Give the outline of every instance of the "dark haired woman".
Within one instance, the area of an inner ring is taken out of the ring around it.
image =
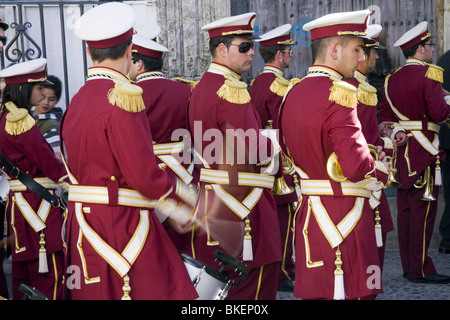
[[[28,188],[10,172],[5,169],[10,187],[7,203],[7,214],[9,226],[9,232],[12,237],[12,279],[13,299],[19,299],[23,296],[18,287],[23,284],[33,287],[49,299],[62,299],[62,280],[64,263],[63,246],[61,235],[63,220],[60,208],[53,206]],[[64,164],[56,158],[53,151],[30,115],[30,106],[37,105],[43,98],[43,83],[48,82],[45,75],[47,59],[37,59],[17,64],[0,71],[0,77],[4,77],[6,84],[4,91],[0,115],[0,153],[14,166],[54,193],[58,186],[58,181],[62,185],[66,184],[63,180],[66,175]]]

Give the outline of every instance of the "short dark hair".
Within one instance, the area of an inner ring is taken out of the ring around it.
[[[232,42],[235,38],[239,38],[249,40],[253,40],[252,36],[250,35],[237,35],[239,36],[233,35],[225,35],[227,36],[223,36],[212,38],[210,39],[209,44],[210,52],[212,57],[216,56],[215,55],[216,50],[220,43],[222,43],[228,48],[230,48]]]
[[[426,42],[430,39],[425,39],[419,43],[403,51],[404,57],[407,59],[415,55],[420,45],[421,46],[425,46]]]
[[[158,71],[162,70],[163,66],[163,60],[142,55],[143,54],[135,53],[136,52],[132,53],[134,59],[143,61],[144,64],[144,68],[146,72],[153,71]]]
[[[62,89],[62,83],[59,78],[53,75],[48,75],[47,78],[49,81],[53,83],[53,85],[47,84],[44,83],[44,88],[52,89],[55,93],[56,96],[58,100],[58,102],[61,97]]]
[[[92,60],[95,61],[101,62],[107,59],[109,59],[116,60],[124,56],[125,52],[128,47],[132,42],[132,41],[131,37],[130,39],[116,46],[107,48],[101,48],[103,49],[89,47],[89,48],[91,55]]]
[[[30,110],[31,106],[29,104],[34,86],[38,83],[21,83],[19,84],[7,84],[4,89],[2,101],[2,107],[8,102],[13,102],[16,106],[20,108],[24,108]]]
[[[283,51],[287,45],[281,44],[277,44],[279,45],[268,46],[264,47],[260,46],[259,48],[259,52],[265,63],[267,63],[271,62],[275,59],[275,55],[276,55],[278,51]]]
[[[311,45],[312,59],[313,62],[322,55],[324,54],[323,50],[327,47],[334,38],[337,38],[340,44],[344,47],[348,44],[350,39],[354,37],[351,36],[332,36],[334,37],[329,37],[317,39],[313,41],[312,41]]]

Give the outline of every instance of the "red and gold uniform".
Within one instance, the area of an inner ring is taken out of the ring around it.
[[[274,127],[277,123],[280,106],[284,95],[290,82],[283,77],[283,73],[280,69],[266,65],[260,75],[256,77],[249,90],[252,102],[259,114],[262,127]],[[282,261],[279,285],[283,285],[288,280],[292,279],[295,272],[295,267],[293,261],[292,238],[292,225],[295,208],[295,204],[298,200],[298,195],[295,189],[294,177],[290,174],[283,174],[283,164],[281,161],[277,177],[282,174],[286,185],[290,187],[293,192],[289,194],[279,195],[274,195],[275,202],[276,201],[281,234],[283,259]]]
[[[380,190],[387,179],[386,167],[373,159],[361,130],[356,110],[356,88],[342,81],[342,76],[335,70],[321,66],[311,66],[306,77],[298,81],[292,81],[291,88],[286,95],[279,118],[281,133],[300,178],[302,197],[295,221],[295,246],[296,270],[294,295],[303,299],[355,299],[382,293],[381,286],[368,286],[367,281],[371,274],[369,268],[380,265],[374,230],[373,212],[369,204],[372,191]],[[334,178],[342,183],[331,179],[327,170],[327,161],[334,152],[337,156],[344,178],[339,180],[339,174]]]
[[[368,144],[375,146],[382,146],[387,156],[393,157],[393,144],[391,138],[381,137],[379,133],[377,110],[377,105],[378,101],[376,89],[368,83],[367,77],[362,73],[357,70],[355,74],[355,78],[347,81],[358,88],[358,100],[357,113],[361,126],[362,132]],[[387,233],[395,229],[394,227],[388,201],[384,191],[380,190],[372,193],[370,204],[374,211],[374,219],[381,218],[379,222],[381,229],[381,238],[377,238],[377,244],[379,248],[380,260],[381,266],[383,266],[386,238]],[[376,236],[379,237],[378,233]]]
[[[194,172],[194,163],[190,156],[184,158],[185,154],[179,155],[178,160],[172,153],[178,139],[185,137],[176,136],[172,137],[173,133],[180,129],[187,129],[187,109],[191,93],[191,87],[189,84],[168,79],[165,74],[159,71],[152,71],[150,72],[145,72],[137,76],[136,80],[136,84],[143,89],[143,98],[146,108],[146,112],[154,144],[154,151],[157,158],[157,163],[168,172],[172,173],[177,176],[185,183],[194,185],[198,182],[197,171]],[[177,248],[182,248],[185,236],[178,233],[170,226],[166,226],[166,229]],[[190,150],[182,148],[182,152],[190,154]],[[187,160],[185,164],[180,158]]]
[[[191,93],[191,86],[185,83],[168,79],[164,73],[156,71],[142,73],[136,77],[136,84],[143,89],[143,98],[146,108],[146,112],[152,134],[152,138],[156,146],[163,147],[164,144],[169,144],[177,141],[172,139],[180,139],[180,136],[171,137],[177,129],[187,129],[187,110]],[[158,162],[163,162],[176,173],[178,177],[188,184],[192,182],[193,178],[193,163],[189,162],[180,167],[173,159],[165,162],[163,156]],[[176,164],[176,168],[172,167]]]
[[[439,144],[438,136],[439,128],[438,122],[446,120],[450,113],[450,109],[444,99],[444,92],[441,85],[442,68],[414,59],[408,59],[406,65],[387,77],[383,97],[380,106],[380,122],[392,121],[397,123],[394,134],[399,130],[404,130],[409,134],[409,139],[406,145],[398,147],[397,167],[397,179],[401,184],[397,197],[399,245],[403,269],[412,278],[421,278],[436,273],[434,265],[430,257],[426,255],[432,234],[437,208],[437,201],[422,201],[418,199],[424,195],[424,188],[420,189],[415,188],[414,185],[417,179],[424,176],[424,172],[429,166],[432,186],[432,194],[437,200],[440,188],[434,184],[437,161],[443,162],[445,154]]]
[[[61,239],[61,232],[63,220],[62,210],[58,207],[53,207],[46,201],[25,187],[20,181],[7,173],[10,190],[7,202],[7,220],[9,224],[9,232],[12,236],[12,250],[13,268],[12,272],[13,290],[13,299],[21,299],[23,295],[18,289],[21,283],[34,287],[49,299],[61,299],[63,290],[62,276],[64,272],[63,243]],[[1,118],[0,129],[0,152],[17,168],[31,177],[54,193],[58,186],[58,182],[67,175],[66,171],[62,162],[55,158],[53,151],[43,137],[37,126],[24,127],[23,132],[12,133],[4,129],[8,122],[7,115],[15,112],[14,108]],[[39,268],[39,255],[41,237],[45,241],[42,247],[45,251],[48,271],[44,271]]]
[[[132,96],[140,98],[142,91],[129,83],[125,76],[112,69],[94,67],[90,69],[86,83],[73,98],[62,121],[62,136],[67,154],[68,166],[73,184],[70,189],[67,225],[67,235],[68,265],[78,266],[83,276],[79,287],[71,290],[71,299],[119,299],[128,295],[123,284],[131,286],[131,299],[194,299],[197,295],[179,254],[153,211],[153,200],[162,198],[176,188],[175,179],[158,168],[153,151],[153,142],[143,103],[112,103],[111,98],[118,86],[123,87],[118,93],[131,89]]]
[[[274,275],[278,273],[281,256],[281,248],[276,206],[271,190],[273,186],[273,176],[261,174],[262,167],[251,161],[252,151],[259,152],[259,144],[268,143],[260,138],[261,120],[250,99],[245,83],[240,82],[240,76],[225,66],[213,63],[193,90],[189,107],[189,124],[196,152],[201,157],[200,194],[198,216],[205,224],[207,232],[194,234],[191,244],[187,246],[185,252],[189,252],[197,259],[211,266],[218,266],[213,254],[215,250],[222,250],[247,264],[250,269],[249,275],[239,287],[233,286],[229,293],[228,299],[276,299],[277,279]],[[226,157],[226,149],[234,146],[226,145],[227,130],[239,130],[256,134],[232,152],[233,158]],[[244,238],[246,225],[250,227],[252,258],[246,259]],[[218,133],[219,138],[223,138],[223,145],[211,142],[211,133]],[[245,161],[239,162],[235,159],[236,152],[245,151]],[[211,149],[214,145],[219,147],[211,154]]]

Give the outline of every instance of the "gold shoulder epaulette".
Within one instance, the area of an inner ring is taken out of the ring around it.
[[[357,96],[357,91],[356,87],[346,82],[339,80],[334,80],[333,85],[330,89],[330,93],[329,100],[336,103],[348,108],[356,108],[358,103]]]
[[[431,64],[427,64],[428,68],[428,69],[425,76],[430,79],[436,81],[440,83],[443,83],[444,81],[444,69],[436,65]]]
[[[376,106],[378,102],[377,91],[375,87],[364,81],[360,81],[359,84],[357,91],[357,98],[359,102],[365,105],[370,106]]]
[[[198,81],[194,81],[185,79],[178,77],[177,78],[176,76],[175,81],[183,83],[190,85],[191,89],[191,90],[195,88],[195,87],[198,83]]]
[[[249,93],[247,89],[247,84],[243,82],[229,76],[225,75],[225,81],[221,88],[217,91],[217,95],[221,98],[231,103],[238,104],[246,104],[250,102],[251,98]]]
[[[256,79],[252,79],[250,83],[250,85],[251,87]]]
[[[276,78],[275,79],[272,83],[270,87],[271,92],[272,92],[278,95],[279,96],[284,96],[289,86],[290,82],[286,79],[280,75],[276,74]]]
[[[126,111],[136,113],[141,111],[145,109],[145,105],[142,96],[143,90],[139,86],[126,82],[122,80],[114,80],[115,87],[109,90],[107,98],[110,103],[117,106],[122,109]]]
[[[12,102],[7,102],[5,105],[9,112],[6,117],[5,131],[11,135],[19,135],[28,131],[35,125],[35,119],[29,114],[27,110],[23,108],[19,108]]]

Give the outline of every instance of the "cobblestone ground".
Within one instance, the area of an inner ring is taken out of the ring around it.
[[[399,251],[396,249],[388,249],[386,252],[385,263],[383,273],[383,287],[384,293],[378,296],[376,300],[450,300],[450,284],[423,284],[413,283],[402,277],[403,272],[401,266]],[[428,253],[432,259],[439,274],[450,275],[450,254],[440,254],[437,249],[430,249]],[[278,292],[277,300],[297,300],[291,292]]]

